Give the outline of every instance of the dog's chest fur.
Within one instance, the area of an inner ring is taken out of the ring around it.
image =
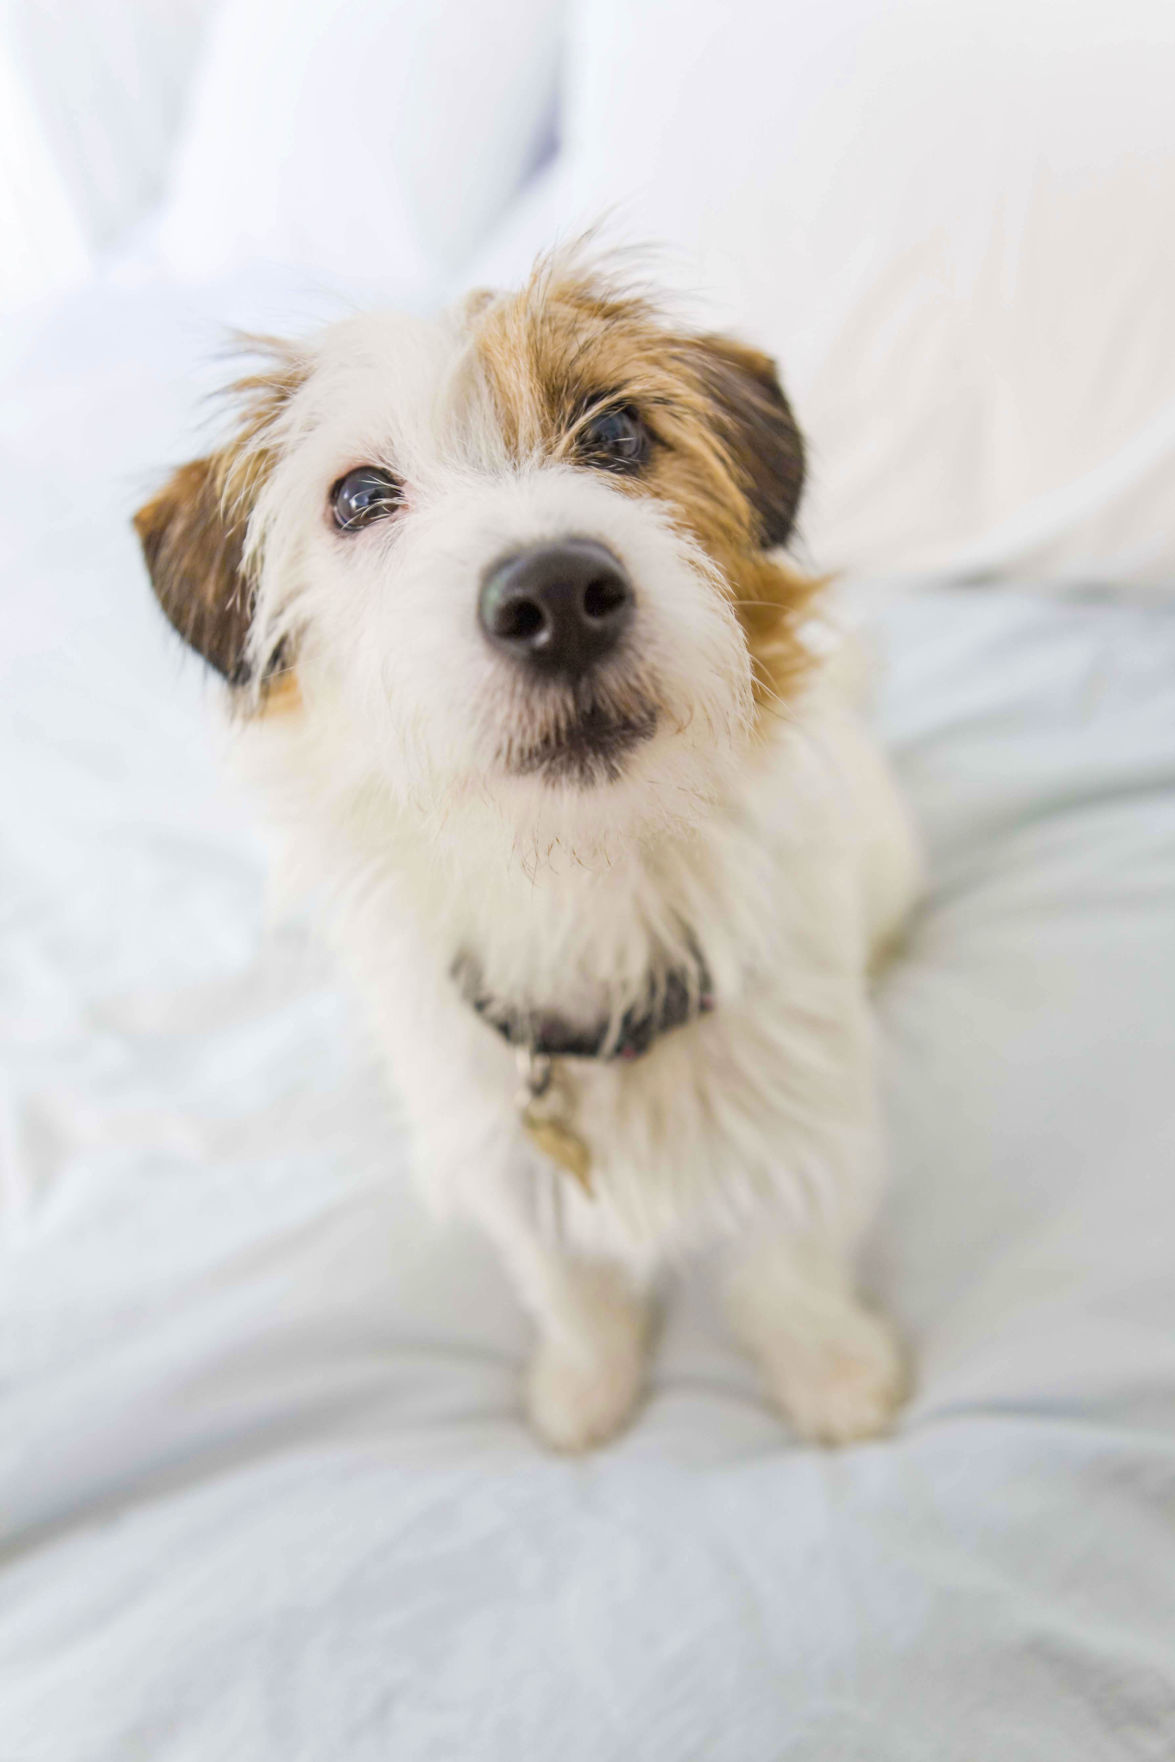
[[[687,832],[574,850],[556,837],[526,845],[490,804],[464,803],[460,814],[439,819],[342,787],[331,754],[329,709],[259,723],[242,744],[285,825],[284,871],[309,877],[331,896],[335,942],[366,999],[407,1111],[419,1172],[434,1201],[480,1212],[507,1199],[583,1247],[643,1264],[749,1226],[765,1208],[811,1217],[846,1158],[859,1166],[875,1135],[868,1013],[861,979],[870,951],[904,910],[910,880],[902,821],[868,740],[831,683],[809,692],[801,738],[782,727]],[[551,1009],[584,1026],[624,1011],[640,994],[651,968],[685,958],[702,949],[716,999],[714,1012],[666,1034],[637,1061],[567,1060],[576,1128],[591,1148],[593,1197],[534,1151],[518,1124],[516,1055],[472,1009],[452,975],[459,955],[473,956],[488,990],[505,1001]],[[846,1109],[845,1064],[861,1072],[854,1105]]]

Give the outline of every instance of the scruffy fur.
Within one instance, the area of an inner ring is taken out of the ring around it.
[[[704,1250],[715,1262],[735,1330],[761,1365],[769,1391],[806,1437],[840,1443],[884,1428],[904,1381],[891,1332],[855,1295],[852,1264],[882,1172],[866,976],[909,905],[917,870],[901,805],[853,704],[853,666],[818,631],[815,585],[783,561],[803,478],[803,446],[769,359],[738,343],[676,329],[651,302],[568,260],[552,260],[516,295],[476,295],[436,322],[379,315],[345,321],[302,345],[268,345],[268,364],[240,387],[241,424],[222,452],[183,468],[136,519],[157,594],[172,623],[230,682],[241,754],[281,835],[285,875],[319,891],[336,944],[363,993],[409,1112],[419,1177],[435,1201],[474,1213],[494,1240],[538,1331],[526,1397],[535,1428],[555,1447],[578,1450],[614,1435],[640,1399],[653,1283],[667,1259]],[[466,954],[494,996],[589,1026],[639,1004],[653,975],[687,962],[702,950],[716,1005],[633,1062],[573,1061],[578,1123],[594,1158],[592,1196],[530,1146],[517,1120],[515,1055],[462,997],[451,973]],[[637,601],[624,648],[585,685],[541,687],[485,640],[474,615],[480,579],[496,558],[569,536],[604,543],[629,571]],[[329,516],[330,486],[362,464],[381,465],[403,483],[403,505],[362,532],[339,532]],[[640,414],[652,438],[647,462],[629,475],[600,470],[581,450],[593,414],[618,402]]]

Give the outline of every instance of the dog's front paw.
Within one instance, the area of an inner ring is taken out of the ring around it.
[[[529,1367],[526,1388],[526,1406],[533,1429],[550,1447],[562,1452],[580,1452],[604,1443],[621,1431],[636,1409],[644,1383],[648,1315],[643,1304],[606,1278],[599,1278],[586,1293],[580,1328],[541,1339]]]
[[[769,1392],[805,1440],[839,1446],[885,1434],[906,1395],[907,1382],[902,1355],[893,1332],[883,1320],[858,1305],[847,1303],[834,1320],[828,1316],[826,1326],[776,1340],[760,1356]]]
[[[558,1343],[546,1341],[538,1349],[528,1370],[527,1407],[531,1424],[540,1437],[554,1450],[571,1453],[580,1452],[608,1441],[622,1429],[636,1407],[643,1381],[643,1368],[639,1354],[580,1358]]]

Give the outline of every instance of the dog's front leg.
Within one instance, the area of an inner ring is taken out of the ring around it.
[[[771,1395],[805,1439],[828,1444],[841,1444],[878,1435],[886,1430],[905,1393],[903,1362],[895,1337],[887,1322],[865,1306],[855,1289],[850,1255],[817,1235],[781,1230],[737,1254],[729,1268],[725,1292],[731,1323],[744,1346],[760,1366]]]
[[[538,1338],[526,1373],[525,1398],[529,1420],[542,1439],[558,1451],[577,1452],[602,1443],[621,1430],[636,1408],[644,1383],[651,1308],[647,1292],[615,1265],[575,1258],[547,1243],[524,1217],[500,1212],[482,1219],[499,1249],[522,1303],[535,1324]]]

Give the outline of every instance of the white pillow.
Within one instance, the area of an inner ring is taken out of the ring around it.
[[[5,258],[28,250],[35,256],[55,217],[41,215],[45,201],[65,206],[69,228],[84,250],[99,251],[134,224],[163,191],[188,81],[213,0],[9,0],[0,9],[0,62],[7,76],[0,123],[5,159],[0,178],[12,173],[17,198],[27,209],[26,227],[15,231],[10,215],[2,237]],[[9,280],[7,260],[0,268],[0,281]],[[55,280],[52,264],[45,279]]]
[[[574,13],[563,161],[478,265],[481,277],[516,276],[537,247],[609,212],[609,236],[673,246],[663,272],[710,290],[713,315],[763,339],[779,356],[813,452],[803,531],[820,565],[886,571],[941,568],[1175,584],[1175,250],[1175,7],[1167,0],[866,0],[790,0],[786,7],[731,0],[578,0]]]
[[[290,0],[279,8],[270,0],[226,0],[214,26],[159,239],[166,262],[183,275],[218,273],[247,259],[270,258],[354,283],[391,274],[399,283],[457,265],[475,247],[545,150],[554,117],[562,0]]]

